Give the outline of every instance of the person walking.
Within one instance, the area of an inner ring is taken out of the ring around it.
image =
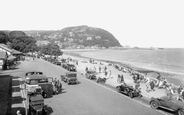
[[[88,70],[88,67],[85,68],[86,74]]]
[[[153,80],[151,80],[150,85],[150,86],[151,91],[155,91],[154,90],[155,85]]]
[[[109,72],[105,71],[105,77],[107,77],[108,73]]]
[[[146,91],[149,92],[150,90],[150,83],[151,81],[149,77],[147,77],[146,80]]]
[[[108,70],[107,69],[107,67],[105,65],[104,71]]]
[[[125,82],[124,81],[124,77],[122,73],[121,75],[121,83]]]
[[[119,75],[118,73],[117,82],[118,83],[120,83],[121,79],[120,73]]]

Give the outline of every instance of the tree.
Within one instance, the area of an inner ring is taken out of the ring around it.
[[[63,54],[63,53],[60,49],[58,45],[54,43],[49,43],[49,44],[42,46],[41,50],[41,54],[42,53],[46,55],[51,55],[58,56]]]
[[[24,53],[37,51],[38,48],[36,44],[36,40],[32,37],[28,36],[23,36],[21,37],[14,37],[14,39],[12,39],[12,43],[10,44],[11,48],[15,49],[19,51],[24,52]]]
[[[24,37],[27,35],[23,32],[21,31],[11,31],[9,34],[10,42],[14,41],[12,40],[14,39]]]
[[[7,34],[4,33],[6,32],[0,31],[0,43],[2,43],[6,44],[9,40],[9,38]]]

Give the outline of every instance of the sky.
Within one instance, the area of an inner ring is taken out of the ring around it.
[[[184,44],[182,40],[184,39],[184,0],[0,0],[0,30],[60,30],[66,27],[72,26],[87,25],[93,27],[101,28],[106,30],[113,34],[119,41],[122,46],[128,45],[132,47],[147,47],[180,48],[184,48]]]

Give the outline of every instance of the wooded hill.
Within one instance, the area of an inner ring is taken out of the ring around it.
[[[86,26],[73,26],[75,27],[70,27],[64,28],[60,30],[42,31],[23,31],[29,36],[31,36],[37,39],[38,40],[47,40],[51,42],[55,42],[66,45],[67,44],[79,46],[91,46],[104,47],[109,48],[107,47],[121,46],[121,45],[117,39],[109,32],[103,29],[99,28],[92,27]]]

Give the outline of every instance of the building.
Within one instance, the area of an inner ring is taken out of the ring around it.
[[[7,69],[7,66],[11,66],[13,63],[14,62],[18,60],[19,58],[20,60],[20,57],[23,53],[13,49],[10,49],[7,45],[3,44],[0,44],[0,70],[4,70]]]
[[[50,42],[46,40],[39,40],[39,42],[38,40],[36,44],[39,46],[41,46],[49,44]]]
[[[6,52],[2,52],[1,50],[0,55],[0,70],[5,70],[7,67],[6,68],[7,64],[8,54]]]

